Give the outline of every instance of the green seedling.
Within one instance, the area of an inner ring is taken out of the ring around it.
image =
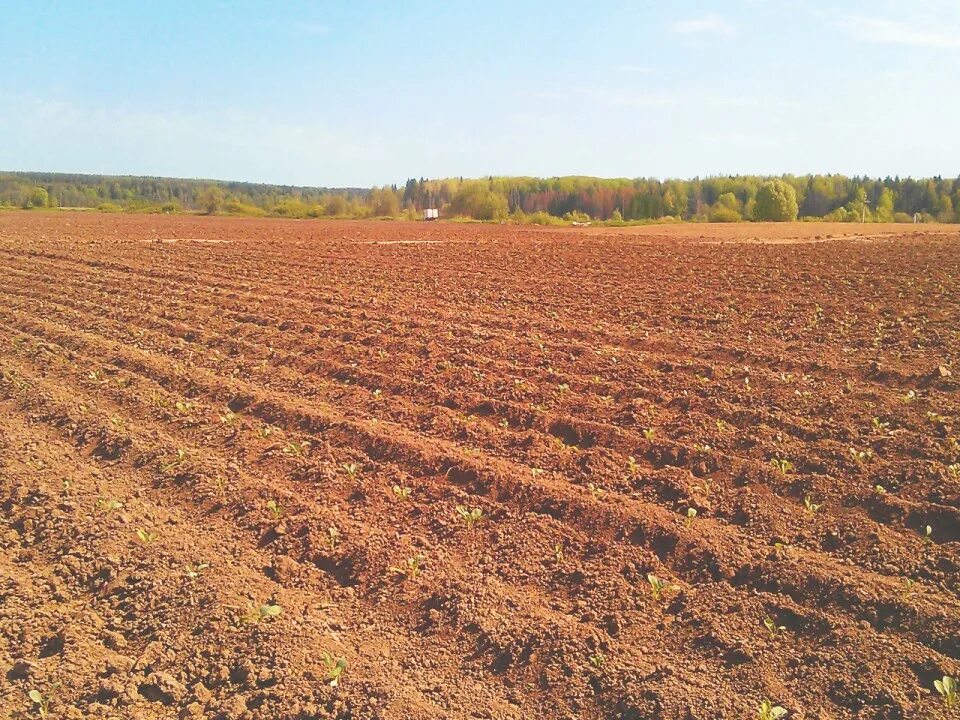
[[[187,401],[176,401],[174,406],[177,411],[182,414],[188,414],[192,411],[194,407],[194,403]]]
[[[310,442],[306,440],[301,441],[293,441],[289,442],[284,446],[283,451],[285,453],[297,457],[305,456],[310,447]]]
[[[327,670],[326,677],[330,686],[334,687],[338,686],[340,679],[347,667],[347,662],[345,658],[335,658],[328,651],[323,651],[323,660]]]
[[[389,569],[396,574],[404,575],[407,579],[415,579],[419,573],[421,566],[426,562],[426,557],[421,552],[405,560],[404,566],[394,566]]]
[[[678,585],[670,584],[653,574],[648,574],[647,578],[650,585],[652,594],[655,600],[660,600],[664,593],[674,591],[679,589]]]
[[[960,700],[957,693],[957,682],[953,677],[945,675],[941,680],[935,680],[934,685],[936,690],[941,696],[946,708],[951,709],[960,705]]]
[[[176,456],[168,463],[160,468],[162,472],[166,473],[175,468],[184,464],[189,457],[188,450],[181,448],[176,450]]]
[[[141,528],[136,531],[137,536],[143,543],[148,544],[153,543],[157,538],[157,534]]]
[[[456,508],[456,512],[464,521],[469,529],[473,527],[476,522],[482,519],[483,513],[482,508],[475,508],[468,510],[464,505],[458,505]]]
[[[392,488],[392,491],[395,498],[402,501],[409,499],[412,491],[411,487],[402,487],[398,485],[394,485]]]
[[[98,371],[89,371],[87,375],[88,379],[94,382],[98,382],[99,383],[102,379],[102,374]]]
[[[219,420],[223,425],[231,426],[235,424],[239,415],[228,409],[223,414],[219,416]]]
[[[565,383],[563,383],[558,385],[557,389],[558,393],[562,394],[568,391],[569,391],[569,385]]]
[[[960,463],[954,463],[946,467],[947,475],[953,479],[960,479]]]
[[[104,512],[109,512],[121,509],[124,506],[119,501],[112,499],[100,498],[97,502],[97,507]]]
[[[268,425],[264,425],[256,429],[257,434],[261,439],[266,439],[273,435],[276,431],[275,427]]]
[[[201,573],[201,572],[210,566],[206,563],[201,563],[197,564],[189,564],[185,566],[186,575],[191,579],[196,579]]]
[[[775,620],[770,617],[766,617],[763,621],[764,626],[768,632],[771,638],[776,638],[778,634],[786,630],[786,627],[781,625],[777,625]]]
[[[645,428],[642,432],[643,437],[648,441],[652,441],[656,435],[656,429],[651,427],[649,428]]]
[[[686,517],[684,522],[686,527],[692,526],[697,516],[697,510],[694,508],[688,508]]]
[[[722,419],[717,419],[715,424],[718,432],[722,434],[732,427],[727,422]]]
[[[916,590],[916,581],[906,577],[904,580],[902,589],[900,594],[903,601],[910,602]]]
[[[767,700],[763,700],[759,706],[758,711],[758,720],[780,720],[786,717],[788,711],[782,707],[777,705],[773,705],[771,701]]]
[[[592,496],[597,500],[602,500],[605,495],[606,495],[606,491],[601,488],[593,483],[588,483],[588,489]]]
[[[327,533],[328,535],[330,546],[331,551],[334,551],[336,549],[336,545],[339,540],[340,535],[339,531],[335,526],[331,525],[328,529]]]
[[[872,420],[872,426],[875,431],[881,433],[885,432],[890,428],[890,423],[888,422],[881,421],[879,417],[874,417]]]
[[[531,473],[532,477],[536,478],[544,473],[544,470],[540,468],[531,468]]]
[[[886,495],[887,491],[883,485],[877,484],[874,489],[877,494],[880,495]]]
[[[559,565],[563,563],[565,558],[564,546],[563,543],[556,543],[554,546],[554,557],[557,564]]]
[[[917,394],[914,390],[910,390],[900,398],[905,405],[911,403],[917,399]]]
[[[282,513],[282,508],[276,501],[272,499],[266,502],[266,507],[273,515],[275,519],[279,519]]]
[[[600,669],[605,665],[606,659],[602,652],[598,651],[588,657],[589,664],[596,669]]]
[[[250,611],[240,620],[246,624],[256,624],[260,622],[274,619],[278,617],[282,614],[282,609],[278,604],[268,603],[263,604],[256,608],[252,603],[248,606]]]
[[[813,502],[811,495],[806,495],[803,502],[805,509],[809,514],[813,515],[820,509],[821,505]]]
[[[794,470],[794,465],[789,460],[781,458],[776,458],[769,461],[769,465],[779,472],[783,475],[786,475]]]
[[[694,489],[702,494],[705,499],[709,500],[711,497],[715,489],[715,483],[709,480],[705,479],[702,484],[694,487]]]
[[[345,471],[350,478],[354,479],[357,477],[359,470],[358,466],[354,463],[347,463],[342,466]]]
[[[857,450],[856,448],[850,447],[849,452],[853,460],[859,464],[865,463],[872,459],[873,455],[873,451],[869,448],[864,450]]]
[[[382,390],[380,389],[376,389],[372,391],[372,393],[373,398],[377,401],[381,400],[383,396]]]
[[[124,419],[118,415],[114,415],[109,418],[110,423],[116,430],[120,431],[124,429],[126,424]]]
[[[49,695],[43,695],[39,690],[33,689],[28,692],[28,697],[34,704],[41,718],[46,718],[49,714],[49,704],[51,699]]]
[[[635,457],[631,455],[628,458],[627,464],[628,470],[630,475],[637,475],[639,471],[639,465],[637,462]]]
[[[924,542],[928,543],[932,543],[932,528],[930,525],[926,525],[921,531],[921,535]]]

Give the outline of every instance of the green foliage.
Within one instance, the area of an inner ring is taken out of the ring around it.
[[[759,706],[758,711],[758,720],[780,720],[787,716],[787,711],[782,707],[774,704],[768,700],[763,700]]]
[[[960,706],[960,700],[958,700],[957,683],[955,679],[950,676],[945,676],[940,680],[935,680],[934,685],[936,690],[941,696],[946,708],[951,709]]]
[[[764,182],[757,191],[756,202],[753,211],[753,219],[760,221],[791,221],[796,219],[798,214],[798,207],[796,191],[793,186],[779,179],[774,179]]]
[[[456,512],[464,521],[469,529],[473,527],[475,523],[482,519],[483,513],[481,508],[477,508],[469,509],[462,505],[458,505],[456,508]]]
[[[681,220],[791,219],[798,216],[848,222],[873,221],[912,222],[915,212],[924,221],[957,222],[960,205],[960,179],[867,178],[836,175],[783,176],[776,178],[756,176],[720,176],[687,180],[677,179],[565,177],[491,177],[473,180],[453,178],[435,180],[409,179],[404,187],[356,188],[333,189],[218,181],[20,172],[0,173],[0,207],[79,207],[159,213],[187,211],[308,218],[401,217],[418,220],[424,207],[439,208],[445,217],[497,221],[509,218],[516,223],[563,224],[563,217],[584,222],[586,217],[610,224]]]
[[[347,661],[343,657],[335,658],[328,651],[323,651],[323,661],[326,668],[326,677],[330,686],[334,687],[338,686],[340,679],[347,667]]]
[[[653,573],[647,575],[648,582],[651,587],[651,592],[655,600],[660,600],[664,593],[675,591],[679,589],[678,585],[671,584],[661,579]]]

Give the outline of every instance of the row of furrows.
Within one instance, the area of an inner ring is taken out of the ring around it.
[[[695,534],[678,530],[672,515],[660,506],[623,499],[616,503],[585,503],[567,500],[548,479],[528,480],[526,474],[495,460],[457,457],[456,449],[433,440],[426,449],[423,441],[398,428],[377,427],[373,432],[367,423],[331,419],[313,408],[302,408],[302,400],[277,393],[266,399],[259,390],[241,381],[225,381],[205,371],[195,370],[188,378],[160,369],[158,357],[139,363],[123,358],[121,364],[152,372],[160,384],[189,387],[213,397],[212,405],[227,404],[240,395],[250,398],[246,406],[269,423],[283,415],[288,423],[328,434],[333,427],[344,433],[345,445],[372,450],[379,457],[391,457],[436,474],[451,474],[456,481],[502,498],[531,498],[533,507],[570,520],[587,521],[586,530],[594,532],[599,529],[616,537],[625,537],[658,550],[662,558],[670,557],[679,546],[683,551],[674,560],[682,572],[709,579],[728,579],[746,584],[767,583],[781,584],[786,592],[802,595],[814,584],[830,598],[842,597],[839,607],[850,603],[855,613],[884,627],[889,625],[889,614],[898,601],[863,598],[857,583],[893,588],[894,581],[850,568],[840,573],[819,554],[803,552],[807,564],[817,572],[786,573],[781,565],[756,558],[765,553],[754,540],[711,522],[700,523]],[[121,359],[116,344],[75,332],[65,336],[46,329],[46,340],[65,341],[86,356],[98,350],[114,358],[114,363]],[[953,653],[955,631],[944,627],[945,635],[934,642]],[[717,550],[726,546],[733,557],[724,560]],[[929,624],[923,626],[923,635],[929,630]],[[751,546],[755,552],[743,551]]]
[[[341,513],[318,511],[298,500],[317,488],[310,482],[287,479],[278,485],[287,487],[282,502],[289,527],[283,534],[300,537],[302,528],[318,528],[334,522],[344,530],[344,543],[352,542],[354,528],[366,549],[334,559],[317,551],[318,538],[311,536],[315,547],[306,547],[277,538],[268,546],[271,551],[289,553],[301,562],[313,562],[343,578],[344,566],[375,565],[356,581],[379,610],[392,607],[394,616],[405,617],[411,632],[423,625],[423,617],[404,606],[412,601],[409,593],[399,593],[377,578],[376,566],[383,567],[383,558],[375,550],[383,544],[398,545],[392,539],[398,527],[386,521],[373,532],[352,527],[352,518]],[[50,383],[51,368],[45,367],[46,378],[27,375],[21,367],[21,381],[29,384],[22,409],[55,426],[69,427],[74,437],[99,447],[116,447],[118,433],[109,426],[112,412],[144,409],[110,405],[121,397],[98,398],[96,407],[84,395],[70,396],[60,382]],[[262,496],[264,483],[251,473],[265,471],[271,477],[283,476],[285,468],[270,468],[268,462],[230,473],[230,461],[218,448],[189,446],[203,460],[194,475],[230,474],[230,493],[246,499],[211,512],[220,504],[210,482],[199,485],[165,482],[162,489],[172,503],[187,506],[198,504],[204,518],[225,516],[235,522],[251,511],[250,496],[259,492]],[[474,591],[455,590],[435,592],[431,602],[456,615],[468,633],[476,635],[475,643],[484,654],[494,654],[493,664],[520,662],[536,636],[518,620],[505,627],[502,620],[493,621],[479,608],[473,607]],[[404,536],[417,538],[433,536],[446,541],[442,549],[434,547],[428,572],[442,574],[448,584],[457,589],[468,585],[469,569],[477,565],[484,545],[467,542],[465,552],[458,552],[454,538],[433,513],[410,512],[402,520]],[[542,650],[545,656],[549,647],[582,653],[578,661],[601,646],[609,653],[614,642],[596,640],[607,635],[598,627],[573,623],[563,613],[533,606],[522,607],[522,615],[536,627],[556,633]],[[147,469],[155,466],[155,459],[168,455],[162,448],[186,446],[186,441],[201,442],[193,432],[185,439],[181,428],[172,436],[162,424],[139,419],[128,435],[122,456],[125,465]],[[589,592],[582,595],[591,608],[607,607],[631,627],[645,628],[651,611],[649,607],[637,609],[623,595],[624,580],[599,588],[604,597],[591,597]],[[520,598],[529,593],[529,588],[511,587],[506,577],[512,569],[504,561],[494,566],[498,572],[488,578],[480,595],[487,602],[502,602],[502,598]],[[523,518],[510,517],[505,507],[487,499],[496,534],[506,537],[522,532]],[[599,559],[575,558],[576,549],[589,546],[585,536],[565,528],[561,536],[551,533],[548,540],[563,537],[572,565],[597,565]],[[361,495],[377,496],[383,493],[375,479],[360,493],[358,488],[327,491],[324,501],[328,506]],[[442,493],[432,498],[429,484],[419,483],[417,502],[437,509],[445,498]],[[566,576],[567,582],[554,578],[542,591],[556,593],[581,571],[563,572],[551,569],[544,574]],[[592,576],[617,578],[619,567],[593,567]],[[248,532],[247,545],[256,542],[259,531],[256,524],[240,527]],[[624,647],[637,647],[646,644],[634,638],[625,630]],[[635,552],[628,556],[631,562],[657,563],[652,554],[639,561]],[[612,671],[604,683],[616,684],[618,675]],[[632,664],[625,659],[624,673],[632,672]],[[48,399],[52,393],[65,398],[59,401]],[[311,434],[318,446],[322,435]],[[528,584],[539,580],[522,575]],[[82,403],[88,407],[82,413],[76,409]]]
[[[525,431],[537,425],[543,432],[557,434],[556,427],[563,427],[574,433],[578,424],[585,435],[590,435],[593,442],[599,442],[605,449],[614,450],[623,455],[635,452],[644,463],[647,456],[662,457],[681,457],[690,454],[690,448],[680,444],[661,441],[652,442],[638,437],[636,432],[613,427],[605,427],[603,423],[579,423],[573,418],[547,415],[543,422],[535,422],[532,414],[523,410],[522,406],[497,401],[493,409],[495,413],[502,412]],[[311,397],[323,389],[312,385],[310,381],[293,374],[285,378],[269,377],[270,384],[288,391],[298,391]],[[715,472],[726,468],[733,459],[725,457],[722,452],[714,452],[709,462],[709,469]],[[471,400],[475,406],[483,406],[490,403],[481,397],[474,396],[465,402],[462,396],[452,402],[456,406],[469,408]],[[406,391],[413,390],[419,394],[429,391],[421,385],[416,388],[394,386],[388,400],[393,401],[394,394],[402,395]],[[566,467],[558,467],[554,469],[567,471],[575,475],[582,474],[581,464],[565,463]],[[404,401],[397,414],[393,415],[392,419],[404,419],[411,413],[416,414],[416,410],[411,411]],[[524,437],[519,455],[513,454],[518,459],[523,460],[529,449],[529,439]],[[341,365],[328,372],[335,378],[340,377],[349,371]],[[389,403],[372,403],[367,403],[368,407],[373,405],[378,414],[383,414]],[[429,398],[431,403],[450,402],[452,393],[445,396]],[[386,378],[373,372],[373,383],[366,375],[367,385],[373,386],[383,384],[375,381]],[[946,510],[934,506],[926,508],[931,515],[942,514]],[[311,374],[316,374],[317,365],[312,363],[307,367],[299,369]],[[909,514],[914,517],[923,512],[924,502]],[[349,377],[354,381],[365,374],[355,370]],[[121,317],[117,331],[121,332],[126,325]],[[596,472],[596,463],[590,474],[584,475],[584,484],[589,481],[587,477]],[[181,338],[190,332],[181,330],[175,334]],[[261,350],[259,346],[251,346],[247,349],[257,352]],[[741,415],[732,413],[738,422],[743,419]],[[850,504],[851,498],[840,498],[846,504]],[[646,451],[642,456],[637,448],[642,448]],[[862,495],[854,499],[863,501]],[[502,431],[497,430],[497,435],[503,435]],[[50,308],[50,303],[45,303],[46,308]],[[865,485],[864,490],[868,487],[873,485]],[[169,325],[165,321],[157,321]],[[283,375],[282,369],[278,374]],[[142,337],[138,342],[142,343]]]
[[[772,594],[762,594],[765,599],[762,605],[757,607],[747,586],[740,590],[727,590],[730,602],[736,604],[749,603],[756,614],[765,611],[778,612],[788,616],[791,629],[797,631],[797,638],[808,638],[815,643],[821,641],[823,632],[832,632],[827,628],[848,628],[851,624],[841,618],[814,612],[801,605],[793,605],[791,601]],[[518,628],[514,633],[503,627],[502,620],[495,623],[485,622],[483,614],[472,611],[470,607],[464,607],[472,597],[472,593],[466,595],[440,593],[438,606],[450,610],[450,602],[462,618],[469,618],[483,638],[479,643],[483,649],[493,645],[501,655],[506,655],[509,661],[522,662],[530,642],[529,630]],[[584,648],[584,653],[589,649],[602,649],[616,654],[623,647],[646,647],[654,638],[636,638],[624,630],[622,642],[601,642],[598,647],[595,639],[597,631],[589,632],[577,631],[578,639],[572,642],[564,634],[576,631],[568,623],[558,618],[556,613],[540,612],[534,614],[536,625],[552,629],[551,632],[561,634],[546,645],[569,649]],[[718,643],[723,652],[720,658],[716,657],[717,648],[703,647],[698,654],[718,664],[715,672],[711,673],[712,678],[723,676],[721,668],[733,658],[736,663],[744,663],[744,649],[741,644],[726,637],[724,631],[706,629],[706,637],[703,628],[693,631],[699,624],[695,621],[693,625],[676,627],[677,637],[656,637],[670,646],[692,640],[703,644],[705,637],[714,645]],[[649,610],[636,614],[623,611],[628,609],[619,604],[611,608],[587,595],[589,606],[601,609],[612,609],[622,625],[641,627],[648,624],[645,620],[649,615]],[[605,677],[595,682],[601,689],[606,688],[611,692],[618,690],[622,684],[621,677],[632,678],[636,673],[636,667],[627,660],[622,668],[609,670]],[[915,663],[919,666],[943,667],[943,658],[920,647],[915,647]],[[882,653],[883,641],[879,635],[861,639],[864,649]],[[29,393],[30,399],[26,409],[34,409],[38,390],[44,396],[42,385],[45,381],[35,378],[29,378],[35,385]],[[678,608],[689,615],[694,622],[700,614],[696,602],[684,601]],[[47,420],[56,423],[63,420],[65,412],[70,413],[63,405],[55,409],[47,408],[48,415]],[[518,597],[507,587],[493,587],[493,597]],[[609,577],[617,575],[617,567],[608,567],[599,568],[598,577]],[[192,489],[179,493],[185,503],[196,502]],[[158,429],[149,426],[142,434],[154,442]],[[499,520],[496,533],[506,535],[511,532],[506,522],[501,526]],[[471,558],[461,558],[451,566],[458,567],[462,564],[470,564]],[[421,534],[431,532],[430,523],[417,528]],[[327,522],[328,516],[312,520],[316,524]],[[742,683],[749,682],[741,676],[737,682],[742,692]],[[105,419],[101,417],[101,432],[106,432]],[[584,558],[581,562],[585,565],[592,563],[593,558]],[[446,567],[445,572],[448,576],[457,574],[450,572],[451,567]],[[173,437],[166,442],[171,445],[177,442]],[[608,618],[615,615],[605,615],[603,621],[609,624]],[[53,385],[59,393],[63,385]],[[73,414],[73,422],[83,422]],[[223,461],[216,463],[219,469],[223,468]],[[766,644],[761,641],[755,645],[762,647]],[[493,518],[501,511],[495,509]],[[530,612],[529,608],[523,608],[526,613]],[[495,665],[503,660],[497,658]],[[184,493],[190,493],[190,497],[185,497]]]
[[[140,269],[120,263],[111,262],[96,266],[96,276],[103,276],[105,268],[118,275],[116,291],[152,281],[158,283],[157,288],[166,294],[186,296],[195,290],[202,294],[196,301],[201,304],[209,301],[210,287],[244,294],[244,300],[265,304],[257,310],[270,310],[265,315],[274,318],[281,318],[289,307],[289,299],[305,303],[303,313],[287,321],[294,325],[301,324],[319,310],[329,310],[338,320],[353,316],[367,321],[372,308],[396,306],[400,302],[417,296],[417,285],[372,304],[365,293],[352,292],[339,294],[329,292],[330,277],[321,286],[311,286],[307,277],[280,297],[275,293],[252,293],[253,288],[264,287],[264,272],[258,272],[257,283],[237,283],[237,266],[224,265],[222,274],[213,274],[208,267],[203,267],[203,274],[183,272],[184,267]],[[553,351],[567,348],[572,340],[588,345],[588,350],[597,348],[597,323],[578,323],[576,318],[565,318],[562,326],[556,322],[544,324],[538,328]],[[474,327],[462,324],[462,312],[449,309],[447,304],[423,304],[417,308],[418,321],[408,321],[399,327],[403,338],[422,326],[425,319],[430,322],[429,329],[442,334],[450,328],[457,329],[459,335],[470,334]],[[510,315],[504,312],[505,307],[499,307],[497,314],[485,319],[484,338],[513,342],[517,331],[526,328],[529,322],[529,307],[522,307],[521,312]],[[598,346],[617,353],[635,345],[622,324],[604,326],[604,332],[611,336]],[[753,345],[743,357],[744,364],[775,368],[781,365],[779,355],[768,347]],[[63,272],[62,263],[75,264],[88,271],[96,261],[84,262],[54,254],[50,259],[62,264],[55,267],[58,272]],[[544,306],[546,295],[538,298],[537,315],[546,318],[550,315]],[[236,316],[246,322],[257,321],[252,313],[241,310]],[[276,275],[275,282],[283,284],[290,276]],[[140,277],[139,283],[129,283],[131,274]],[[402,277],[390,287],[405,286]],[[517,297],[511,297],[511,303],[518,303]],[[715,339],[719,340],[725,335],[718,333]],[[826,366],[817,370],[830,370]]]
[[[654,488],[652,500],[671,502],[678,510],[684,499],[686,505],[697,504],[700,510],[704,509],[704,500],[692,498],[691,482],[680,480],[671,472],[644,473],[632,483]],[[685,449],[679,446],[666,444],[662,442],[638,441],[641,445],[644,443],[648,446],[643,457],[668,458],[676,457],[671,461],[677,464],[688,459],[684,457]],[[900,572],[928,580],[932,579],[932,573],[937,571],[937,565],[928,566],[924,563],[918,567],[902,567]],[[890,519],[907,516],[902,507],[892,506],[889,501],[876,511],[885,515]],[[597,464],[595,462],[589,472],[585,471],[578,465],[572,465],[571,475],[580,476],[581,484],[589,484],[589,478],[594,477]],[[736,518],[740,511],[737,507],[729,511],[721,507],[714,510],[713,514],[716,519],[745,522]],[[936,513],[936,508],[915,507],[908,516],[912,518],[920,514],[925,514],[929,517]],[[792,500],[794,517],[802,514],[795,502]],[[890,567],[890,561],[881,556],[876,562]],[[846,550],[843,545],[832,548],[833,552]],[[632,444],[623,451],[634,450],[638,445]],[[860,532],[866,532],[867,528],[863,527],[861,522]],[[845,554],[849,557],[851,553],[848,550]],[[589,456],[590,450],[583,454]],[[713,505],[708,502],[708,507]]]
[[[380,687],[367,671],[374,660],[357,653],[358,634],[372,632],[346,619],[374,614],[377,603],[357,595],[338,592],[335,584],[301,571],[293,581],[269,571],[275,552],[262,546],[248,528],[240,528],[222,513],[204,512],[200,522],[186,492],[171,493],[169,487],[154,489],[148,471],[134,469],[132,478],[113,472],[115,465],[94,464],[78,455],[68,471],[60,454],[44,465],[10,477],[6,488],[14,500],[13,511],[4,518],[21,530],[21,542],[30,549],[31,567],[40,552],[48,563],[56,564],[59,581],[67,584],[76,600],[96,613],[109,633],[123,635],[123,654],[145,658],[151,643],[161,642],[166,652],[175,651],[177,662],[165,660],[152,669],[170,668],[189,685],[199,680],[226,698],[238,690],[217,674],[219,663],[238,668],[244,661],[270,653],[271,671],[281,685],[264,687],[249,703],[273,702],[276,711],[290,703],[280,692],[281,688],[302,694],[296,673],[284,670],[298,654],[289,644],[321,647],[348,656],[355,673],[378,697],[392,694],[389,680]],[[74,696],[77,703],[110,702],[121,687],[108,671],[104,682],[46,665],[45,678],[65,684],[57,694]],[[440,631],[429,636],[398,624],[385,629],[381,618],[374,633],[381,642],[388,637],[395,653],[404,655],[429,649],[439,651],[450,644]],[[266,600],[281,602],[289,621],[247,629],[237,624],[237,617]],[[16,413],[4,417],[10,441],[29,445],[34,456],[48,444],[35,424],[17,426]],[[69,409],[31,397],[21,400],[21,408],[38,414],[54,427],[69,420]],[[196,635],[227,633],[239,647],[244,641],[256,643],[251,653],[232,646],[212,654],[195,650]],[[308,617],[316,606],[332,606],[339,625],[350,625],[355,630],[346,636]],[[138,542],[133,528],[157,530],[157,541]],[[122,500],[122,511],[97,509],[105,499]],[[140,689],[146,698],[158,699],[149,677]],[[180,571],[186,559],[188,569],[203,561],[211,567],[191,574]],[[72,650],[113,657],[104,647]],[[53,506],[70,512],[57,512],[54,522],[44,521]],[[47,393],[40,379],[31,391]],[[68,627],[71,645],[78,633]],[[145,676],[152,668],[138,661]],[[69,480],[69,488],[58,487],[64,477]],[[78,662],[84,670],[98,667]],[[416,692],[419,702],[430,701]]]
[[[319,369],[327,368],[327,375],[338,376],[353,381],[360,380],[365,382],[371,390],[383,387],[387,379],[387,375],[378,371],[355,367],[356,362],[339,363],[335,365],[330,361],[325,359],[324,364],[318,368],[318,364],[311,364],[308,369],[314,373]],[[269,338],[262,344],[244,344],[232,335],[221,339],[230,344],[225,347],[231,348],[230,353],[236,353],[238,343],[241,349],[251,352],[265,361],[274,356],[275,352],[272,347],[274,345],[273,338]],[[595,387],[595,381],[581,375],[557,374],[551,380],[568,380],[568,383],[556,383],[572,388],[572,398],[580,402],[586,400],[586,396],[579,393],[577,389],[582,389],[588,392]],[[493,374],[498,375],[502,371],[516,375],[528,375],[535,367],[531,365],[523,366],[509,365],[505,367],[497,364],[497,359],[491,360],[482,356],[478,358],[467,358],[478,366],[487,369],[492,365]],[[186,337],[192,339],[198,336],[216,335],[205,329],[198,329],[194,327],[186,326],[173,333],[182,340]],[[295,362],[303,362],[302,356],[311,356],[317,353],[316,343],[302,354],[281,356],[276,358],[277,364],[291,364]],[[801,428],[796,422],[779,420],[767,415],[766,420],[781,424],[775,429],[793,434]],[[606,387],[597,389],[601,393],[605,389],[616,394],[619,399],[634,397],[638,394],[637,390],[618,389]],[[209,309],[209,305],[199,303],[193,304],[184,303],[190,311],[202,312]],[[702,398],[712,391],[693,385],[691,389],[694,395]],[[623,363],[616,371],[616,375],[620,378],[626,376],[628,363]],[[262,336],[263,332],[270,332],[274,330],[272,325],[267,326],[257,325],[258,334]],[[755,394],[747,398],[741,405],[744,406],[758,402]],[[756,386],[756,380],[763,381],[763,373],[754,373],[753,378]],[[417,350],[412,347],[401,347],[401,353],[405,350],[408,354]],[[364,364],[376,364],[376,360],[371,357],[367,357]],[[289,337],[276,336],[277,343],[285,340],[289,343]],[[604,412],[604,405],[594,407],[594,412]],[[590,349],[578,348],[578,354],[589,353]],[[44,297],[42,292],[34,291],[34,296],[40,298]],[[375,333],[366,339],[380,339]],[[341,338],[344,332],[350,334],[351,330],[341,331]],[[740,407],[740,413],[746,411],[746,407]],[[237,321],[234,317],[234,321],[242,325],[244,320]],[[489,388],[485,388],[485,394],[489,395]],[[29,292],[19,288],[17,292]],[[372,346],[366,351],[372,354]],[[183,306],[178,313],[183,314]],[[359,342],[364,342],[365,338],[361,338]],[[757,418],[751,418],[756,423]],[[533,357],[531,363],[537,358]]]

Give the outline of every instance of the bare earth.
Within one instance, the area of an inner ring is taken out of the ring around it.
[[[42,693],[54,718],[425,718],[750,720],[765,697],[789,710],[789,720],[913,720],[957,717],[933,690],[933,680],[960,673],[960,232],[957,227],[805,224],[684,225],[560,230],[501,226],[303,221],[14,212],[0,220],[0,717],[39,717],[28,691]],[[323,652],[347,664],[335,687]],[[456,508],[481,516],[470,526]]]

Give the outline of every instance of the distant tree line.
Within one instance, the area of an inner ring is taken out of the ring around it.
[[[116,211],[220,213],[288,217],[372,217],[417,218],[425,208],[439,208],[442,217],[549,224],[566,221],[602,221],[612,224],[665,219],[724,222],[758,220],[818,219],[841,221],[911,222],[916,216],[923,221],[960,222],[960,179],[887,177],[882,179],[836,175],[735,176],[682,179],[605,179],[575,176],[552,178],[516,177],[409,179],[403,187],[327,188],[184,179],[21,172],[0,173],[0,206],[31,208],[50,207],[82,207]]]

